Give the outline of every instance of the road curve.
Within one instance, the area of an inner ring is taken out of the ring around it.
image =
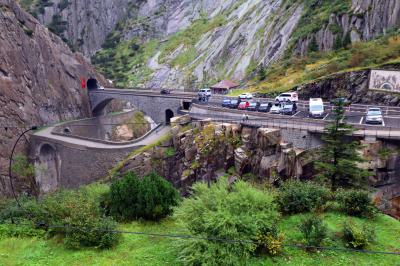
[[[161,137],[166,134],[170,131],[170,126],[162,126],[155,130],[143,139],[137,142],[124,145],[122,144],[114,145],[116,144],[110,144],[102,143],[94,141],[79,139],[73,137],[63,136],[52,134],[52,130],[53,130],[55,126],[51,126],[35,133],[34,134],[35,136],[46,139],[53,140],[69,144],[78,145],[84,147],[95,149],[123,149],[127,148],[145,146],[153,143]]]

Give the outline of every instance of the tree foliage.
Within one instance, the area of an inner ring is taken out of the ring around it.
[[[233,185],[229,185],[227,179],[222,179],[208,188],[205,183],[198,183],[193,186],[193,195],[184,201],[176,211],[177,218],[191,234],[199,237],[208,238],[212,240],[190,239],[182,240],[181,259],[185,265],[243,265],[250,256],[259,246],[255,243],[259,241],[261,247],[268,247],[272,253],[280,251],[277,246],[282,240],[278,235],[275,227],[278,217],[276,205],[273,200],[273,195],[255,188],[243,181],[239,181]],[[219,241],[214,239],[247,240],[252,240],[255,242],[241,242]],[[277,242],[266,243],[268,240]]]
[[[141,179],[134,172],[127,172],[122,179],[114,181],[111,186],[110,191],[105,200],[104,203],[110,214],[119,220],[129,221],[140,218],[148,220],[158,220],[172,214],[172,207],[178,204],[180,196],[177,190],[167,181],[155,173],[146,176]]]
[[[316,169],[320,172],[319,176],[320,178],[329,182],[333,190],[335,190],[341,187],[345,188],[358,187],[364,183],[367,176],[368,176],[368,172],[358,167],[358,163],[363,162],[363,160],[358,151],[361,147],[360,143],[356,141],[350,141],[348,137],[350,135],[354,132],[354,128],[350,125],[346,123],[344,105],[343,101],[337,101],[333,112],[334,116],[334,120],[326,126],[325,131],[326,134],[323,137],[325,144],[322,150],[320,160],[316,164]]]

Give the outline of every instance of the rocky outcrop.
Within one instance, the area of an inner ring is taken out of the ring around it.
[[[99,50],[106,39],[107,35],[113,31],[119,21],[126,17],[129,11],[135,9],[135,2],[140,2],[142,1],[110,0],[48,0],[49,4],[42,6],[31,6],[30,11],[36,15],[39,21],[57,33],[61,37],[65,39],[71,46],[80,51],[85,55],[89,57]]]
[[[296,149],[292,145],[282,142],[281,131],[276,129],[244,127],[236,124],[215,124],[208,122],[195,122],[186,126],[178,125],[174,126],[171,131],[171,139],[158,146],[129,158],[122,168],[121,172],[132,170],[140,175],[144,175],[154,170],[164,176],[185,193],[194,182],[201,180],[208,182],[215,180],[220,175],[226,172],[247,178],[274,183],[281,179],[294,178],[300,178],[303,174],[303,168],[312,163],[312,156],[304,156],[311,153]]]
[[[307,100],[313,97],[320,97],[326,99],[330,99],[341,96],[346,97],[353,103],[360,103],[369,104],[373,103],[377,105],[400,106],[400,97],[395,94],[390,94],[373,90],[369,90],[369,80],[370,70],[363,71],[348,72],[335,74],[326,78],[294,88],[300,91],[299,92],[300,98]],[[394,69],[398,69],[398,66],[387,66],[387,68]]]
[[[1,177],[0,184],[0,193],[4,195],[9,193],[8,166],[8,157],[16,138],[24,129],[34,125],[40,126],[74,118],[90,116],[90,112],[86,92],[80,88],[80,77],[86,77],[96,74],[94,70],[85,60],[82,55],[72,53],[64,42],[58,37],[50,32],[35,19],[21,9],[14,0],[0,0],[0,102],[1,106],[0,111],[0,173]],[[23,153],[27,149],[23,138],[16,153]],[[20,185],[20,189],[28,189],[25,183]],[[105,82],[101,76],[96,76],[100,82]]]
[[[302,55],[307,54],[312,39],[315,39],[319,50],[322,51],[329,51],[335,48],[335,44],[339,48],[344,45],[360,41],[367,41],[385,33],[389,30],[400,27],[400,1],[396,0],[352,0],[350,10],[336,14],[331,14],[329,18],[329,22],[324,25],[320,25],[320,29],[314,33],[299,39],[296,43],[294,53]]]

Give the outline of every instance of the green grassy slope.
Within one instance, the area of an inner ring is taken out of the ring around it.
[[[124,234],[118,246],[114,249],[103,251],[92,249],[86,249],[77,251],[69,250],[55,240],[6,238],[0,241],[0,265],[113,265],[179,265],[177,243],[182,240],[171,238]],[[259,257],[251,260],[248,265],[375,265],[398,265],[400,261],[400,256],[336,251],[324,251],[313,253],[308,253],[300,249],[286,247],[282,255],[275,257]],[[367,222],[376,229],[377,241],[367,249],[374,250],[400,252],[400,222],[382,214],[375,219]],[[120,225],[120,230],[159,233],[170,233],[185,234],[173,218],[164,219],[161,223],[144,223],[136,222]],[[332,240],[327,240],[324,246],[345,247],[338,237],[341,226],[347,216],[335,213],[327,213],[323,217],[331,232],[329,236]],[[286,242],[299,242],[301,238],[297,226],[304,215],[294,215],[283,219],[279,226],[285,232]],[[359,222],[366,222],[359,219],[354,219]]]

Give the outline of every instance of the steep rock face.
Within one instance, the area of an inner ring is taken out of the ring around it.
[[[287,143],[283,143],[280,130],[275,129],[242,127],[236,124],[216,124],[204,122],[196,122],[190,127],[178,125],[174,126],[171,131],[172,138],[151,150],[138,154],[127,160],[121,170],[122,173],[131,170],[140,175],[145,175],[155,170],[161,175],[165,177],[185,193],[193,183],[200,180],[207,181],[215,180],[222,172],[235,170],[234,175],[239,175],[245,178],[254,178],[273,183],[281,179],[303,177],[303,167],[309,165],[313,160],[309,153],[295,148]]]
[[[400,26],[400,1],[394,0],[352,0],[350,10],[341,14],[331,14],[328,23],[324,25],[320,25],[320,29],[316,32],[299,39],[296,43],[294,53],[302,55],[307,54],[311,41],[315,38],[319,51],[330,51],[336,47],[341,48],[339,46],[360,41],[367,41],[385,33],[389,30]]]
[[[100,49],[108,34],[114,30],[118,22],[127,15],[130,8],[134,9],[134,4],[142,1],[114,0],[51,0],[51,5],[43,7],[43,11],[32,9],[37,15],[38,20],[43,24],[48,26],[53,29],[61,36],[65,38],[72,46],[80,51],[87,56],[93,55],[96,51]]]
[[[14,0],[0,0],[0,107],[0,132],[0,173],[1,177],[0,194],[6,195],[10,192],[7,174],[8,168],[8,157],[16,138],[24,129],[34,125],[43,125],[56,122],[90,115],[86,93],[80,87],[80,77],[87,77],[96,73],[81,55],[73,54],[60,38],[52,34],[30,15],[20,9]],[[27,148],[23,138],[16,153],[23,153]],[[27,189],[25,183],[21,183],[20,189]],[[100,82],[104,82],[101,76],[97,76]]]
[[[369,90],[369,77],[370,73],[369,69],[364,71],[348,72],[333,75],[325,79],[303,85],[297,88],[299,91],[300,98],[306,100],[312,97],[321,97],[325,99],[331,99],[341,95],[347,97],[354,103],[361,103],[368,104],[373,103],[379,105],[400,106],[400,97],[395,94],[388,94],[384,92]],[[396,66],[391,66],[392,69]]]

